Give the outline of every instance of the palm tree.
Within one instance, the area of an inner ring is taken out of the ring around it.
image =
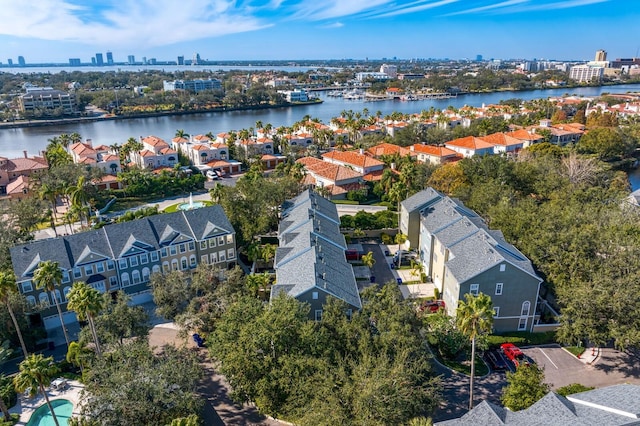
[[[220,203],[221,200],[225,191],[226,186],[219,183],[215,183],[217,184],[209,191],[213,202],[216,203]]]
[[[176,129],[175,137],[178,138],[185,138],[185,139],[190,136],[188,133],[187,133],[182,129],[178,129],[177,131]]]
[[[82,137],[78,132],[74,132],[70,134],[69,137],[72,143],[78,143],[82,141]]]
[[[62,271],[59,266],[58,262],[48,260],[46,261],[41,261],[34,273],[33,280],[36,285],[36,288],[44,288],[51,293],[55,302],[67,346],[69,346],[69,339],[65,325],[64,320],[58,299],[55,293],[56,288],[62,281]]]
[[[89,199],[87,189],[86,180],[84,176],[80,176],[78,180],[76,185],[69,188],[69,193],[70,197],[71,205],[77,208],[81,213],[81,222],[88,205]],[[89,222],[89,217],[88,211],[86,215],[87,221],[87,225]]]
[[[42,354],[32,354],[20,363],[18,373],[13,379],[15,388],[19,393],[28,390],[31,397],[35,396],[39,391],[43,394],[56,426],[60,426],[48,396],[45,390],[45,385],[48,386],[55,375],[58,374],[59,368],[55,365],[53,357],[44,358]]]
[[[66,356],[66,360],[70,363],[79,367],[82,373],[84,371],[84,367],[88,364],[88,362],[91,358],[92,351],[81,345],[75,341],[70,343]]]
[[[100,292],[84,282],[74,282],[72,287],[67,297],[68,301],[67,308],[76,312],[78,318],[82,321],[87,320],[89,324],[96,348],[96,353],[101,357],[101,350],[97,333],[94,321],[94,316],[98,314],[104,307],[104,300]]]
[[[481,293],[476,296],[468,293],[465,296],[466,301],[460,301],[456,313],[456,323],[460,331],[470,339],[472,344],[471,360],[469,410],[473,409],[473,389],[475,368],[475,358],[476,338],[481,335],[487,333],[492,329],[494,313],[491,298],[487,295]]]
[[[20,342],[22,351],[25,358],[29,355],[17,320],[13,311],[10,301],[10,295],[17,292],[16,280],[15,275],[11,272],[0,271],[0,301],[5,304],[13,323]]]
[[[0,346],[0,365],[9,358],[12,353],[12,351],[9,347],[10,342],[8,340],[3,342]],[[5,405],[4,398],[0,395],[0,411],[3,414],[5,422],[9,422],[11,425],[11,415],[6,404]],[[5,374],[0,374],[0,383],[4,383],[6,379]]]
[[[373,252],[369,251],[369,252],[361,257],[361,259],[364,265],[370,268],[376,263]]]

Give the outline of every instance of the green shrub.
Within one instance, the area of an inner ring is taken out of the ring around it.
[[[436,300],[440,299],[441,293],[440,295],[440,291],[437,287],[435,288],[434,289],[434,296]]]
[[[556,393],[565,397],[569,395],[587,391],[595,389],[594,387],[588,387],[578,383],[575,383],[559,388],[555,391]]]
[[[388,245],[393,244],[393,237],[388,234],[384,233],[381,233],[380,238],[381,236],[382,243]]]
[[[0,397],[2,397],[7,407],[10,408],[14,406],[17,402],[17,394],[13,385],[12,379],[2,374],[0,377]]]
[[[427,281],[427,276],[423,271],[420,275],[421,277],[421,281],[422,283],[426,283]],[[435,289],[434,292],[435,294]]]

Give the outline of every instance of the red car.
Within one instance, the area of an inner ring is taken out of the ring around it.
[[[501,345],[501,349],[506,358],[512,362],[517,367],[523,364],[528,364],[528,360],[519,348],[511,343],[505,343]]]
[[[442,300],[430,300],[423,302],[420,308],[420,311],[428,311],[432,313],[436,313],[437,312],[441,309],[445,309],[445,302]]]

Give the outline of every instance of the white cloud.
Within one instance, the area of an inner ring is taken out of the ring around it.
[[[502,2],[488,5],[460,11],[447,14],[446,16],[450,16],[475,13],[504,8],[513,6],[518,5],[529,2],[529,0],[508,0]]]
[[[460,0],[443,0],[439,1],[426,3],[424,1],[420,1],[400,6],[391,11],[379,14],[373,15],[373,17],[379,18],[384,17],[388,17],[418,12],[439,7],[445,6],[454,3],[456,3]]]
[[[236,8],[234,0],[182,0],[178,2],[174,0],[114,0],[110,8],[92,11],[89,6],[74,5],[64,0],[39,0],[35,2],[19,2],[12,0],[0,0],[3,22],[0,28],[0,34],[19,37],[61,41],[71,41],[94,45],[115,47],[135,44],[152,47],[222,35],[256,30],[270,25],[251,15],[245,10]]]
[[[296,12],[295,17],[313,20],[320,20],[336,18],[355,15],[365,12],[375,10],[379,7],[390,3],[393,4],[393,0],[328,0],[324,1],[312,0],[302,0],[299,4],[295,6]]]
[[[528,6],[526,7],[526,11],[543,10],[550,10],[571,8],[585,6],[594,4],[603,3],[611,0],[564,0],[548,3],[539,4]]]
[[[321,27],[322,28],[340,28],[344,27],[344,24],[341,22],[336,22],[334,23],[328,24]]]

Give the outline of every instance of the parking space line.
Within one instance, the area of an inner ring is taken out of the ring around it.
[[[542,353],[551,363],[556,369],[560,369],[557,366],[551,359],[542,349],[543,348],[538,348]]]

